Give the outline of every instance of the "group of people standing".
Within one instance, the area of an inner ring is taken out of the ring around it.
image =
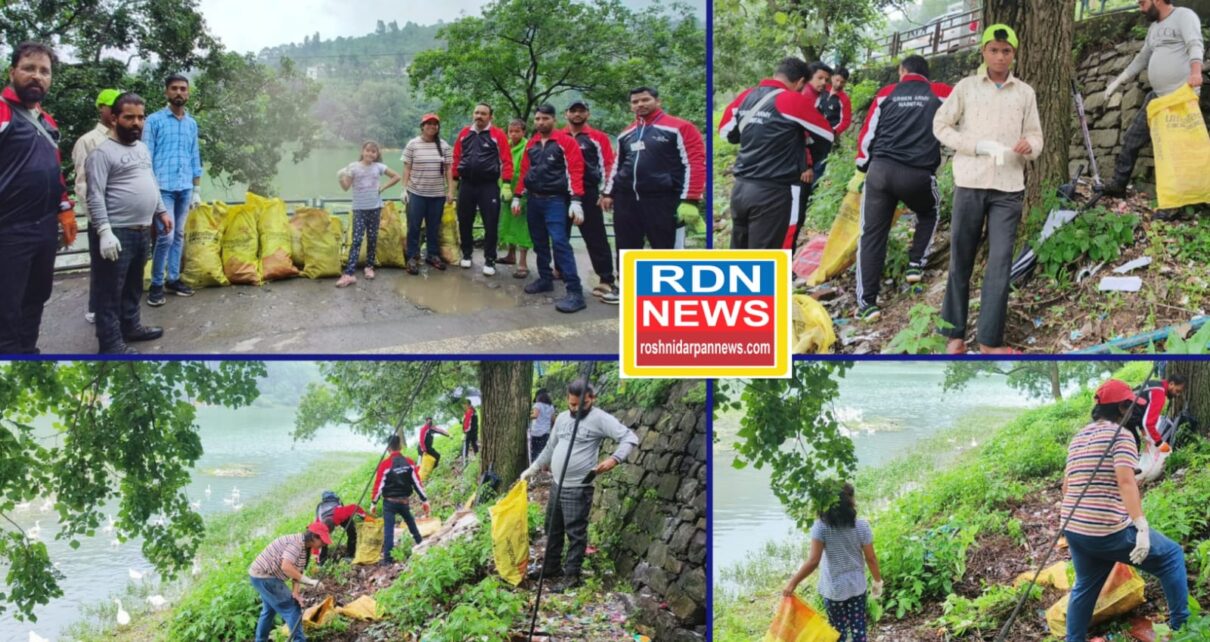
[[[460,129],[451,145],[442,140],[440,116],[430,113],[421,117],[421,133],[404,146],[402,176],[383,164],[377,142],[364,142],[361,159],[337,173],[343,189],[353,188],[354,232],[348,262],[337,287],[345,287],[355,282],[355,267],[363,236],[367,238],[366,278],[374,279],[375,245],[383,192],[401,182],[407,211],[407,272],[418,275],[422,264],[445,271],[438,236],[445,204],[456,201],[461,257],[458,265],[465,270],[474,267],[474,227],[477,217],[484,227],[482,274],[494,277],[498,265],[515,265],[514,278],[529,278],[528,253],[533,249],[538,278],[524,286],[527,294],[554,292],[556,280],[563,280],[565,295],[554,303],[558,311],[572,313],[586,308],[584,289],[570,241],[572,225],[579,228],[599,283],[590,292],[604,303],[618,304],[617,251],[643,248],[672,249],[678,226],[699,221],[705,178],[705,151],[701,133],[690,123],[663,112],[656,88],[640,87],[630,91],[630,105],[636,120],[618,136],[617,152],[609,136],[587,124],[591,114],[587,101],[575,99],[564,112],[566,126],[557,128],[555,107],[545,103],[534,110],[531,135],[524,120],[513,119],[504,131],[493,124],[494,110],[487,102],[475,105],[471,124]],[[616,250],[610,246],[605,219],[605,211],[613,211]],[[504,257],[497,255],[500,245],[508,248]]]
[[[896,207],[903,202],[916,216],[904,279],[911,284],[921,283],[939,221],[941,200],[935,175],[942,162],[941,146],[953,151],[954,184],[948,277],[941,313],[948,354],[965,353],[971,279],[985,241],[987,248],[975,340],[980,353],[1013,353],[1004,338],[1013,250],[1023,211],[1026,165],[1041,155],[1044,144],[1034,89],[1013,74],[1013,62],[1022,43],[1009,25],[995,24],[984,30],[979,45],[984,65],[953,86],[930,80],[928,60],[914,54],[899,62],[899,81],[881,88],[870,105],[856,141],[856,173],[847,187],[861,194],[855,316],[870,323],[879,318],[878,296]],[[741,93],[725,110],[718,131],[739,148],[731,204],[733,248],[794,249],[812,185],[822,175],[831,146],[851,121],[851,105],[843,89],[848,72],[788,57],[778,65],[772,77]],[[1124,195],[1140,148],[1149,140],[1146,103],[1188,84],[1197,89],[1202,83],[1203,44],[1198,16],[1189,8],[1175,8],[1165,0],[1140,0],[1140,9],[1150,23],[1144,48],[1106,89],[1106,100],[1146,65],[1153,88],[1123,138],[1123,147],[1105,194]],[[827,92],[829,77],[838,88]]]

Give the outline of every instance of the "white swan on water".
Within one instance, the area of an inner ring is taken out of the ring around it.
[[[108,524],[102,529],[104,533],[109,534],[114,532],[115,528],[115,521],[112,515],[108,515]]]
[[[40,520],[36,520],[35,526],[30,528],[27,534],[27,538],[31,540],[36,540],[40,539],[41,531]]]
[[[49,642],[51,641],[39,635],[32,631],[29,631],[29,642]]]
[[[116,615],[116,621],[119,626],[125,626],[130,624],[131,618],[129,614],[123,608],[119,599],[115,599],[118,609]]]
[[[204,492],[205,495],[208,500],[211,496],[212,492],[211,486],[208,484]]]
[[[137,582],[143,581],[144,574],[132,568],[128,569],[128,574],[131,580]]]
[[[147,601],[153,608],[157,610],[164,607],[168,603],[166,599],[161,595],[156,595],[148,596]]]

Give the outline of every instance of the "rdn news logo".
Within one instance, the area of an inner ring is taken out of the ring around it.
[[[790,252],[778,250],[631,250],[622,252],[623,297],[620,342],[621,370],[624,377],[788,377],[790,373]]]

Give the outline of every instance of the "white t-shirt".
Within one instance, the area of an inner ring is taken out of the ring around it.
[[[353,178],[352,185],[352,209],[357,210],[369,210],[382,208],[383,204],[379,191],[380,178],[388,169],[386,165],[380,162],[372,163],[368,165],[358,161],[346,167]]]

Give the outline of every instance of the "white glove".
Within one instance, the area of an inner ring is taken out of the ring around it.
[[[581,202],[578,200],[572,200],[569,209],[569,217],[575,225],[579,225],[583,223],[584,219],[584,214]]]
[[[513,196],[511,203],[511,210],[514,215],[520,214],[521,205],[521,201],[519,197]]]
[[[881,596],[883,591],[884,583],[882,580],[877,580],[872,583],[872,587],[870,593],[870,597],[874,599],[879,599]]]
[[[1124,81],[1123,75],[1119,75],[1108,84],[1105,90],[1104,97],[1107,102],[1111,96],[1115,94],[1120,86]]]
[[[195,208],[201,204],[202,200],[200,194],[200,189],[196,187],[191,191],[191,198],[190,209]]]
[[[98,229],[98,233],[100,241],[100,253],[103,258],[109,260],[114,261],[118,260],[121,249],[121,245],[119,241],[113,233],[109,224],[106,224]]]
[[[527,480],[532,477],[536,470],[535,466],[531,466],[524,470],[520,475],[520,480]]]
[[[1136,544],[1129,556],[1132,563],[1138,565],[1144,562],[1148,557],[1150,550],[1150,536],[1149,525],[1144,515],[1132,521],[1137,530]]]
[[[984,155],[994,157],[996,165],[1004,165],[1004,155],[1012,150],[995,141],[986,141],[979,141],[976,146],[976,155]]]
[[[319,587],[320,583],[319,581],[313,578],[303,575],[301,578],[301,583],[309,587],[315,588]]]

